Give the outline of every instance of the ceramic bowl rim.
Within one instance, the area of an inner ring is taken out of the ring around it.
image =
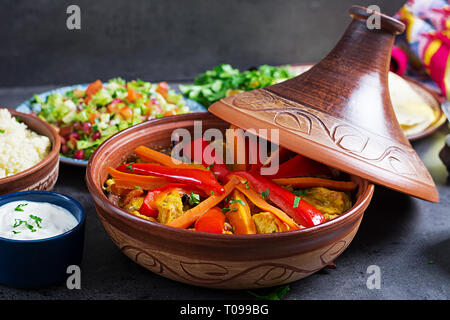
[[[3,195],[0,195],[0,202],[6,199],[24,195],[35,194],[40,194],[43,196],[57,198],[61,199],[66,202],[74,204],[80,212],[80,220],[77,219],[77,225],[71,229],[61,234],[54,236],[46,238],[31,240],[23,240],[11,239],[0,237],[0,241],[6,242],[19,243],[37,243],[48,242],[62,238],[66,237],[80,229],[85,223],[86,217],[85,210],[79,202],[73,198],[64,194],[52,191],[46,191],[30,190],[28,191],[21,191],[7,194]],[[73,215],[72,211],[66,208],[64,208],[68,211]],[[7,201],[4,203],[0,204],[1,205],[8,203],[13,201]],[[35,201],[38,202],[46,202],[44,201]]]
[[[28,114],[16,111],[17,110],[6,108],[10,113],[13,117],[28,118],[33,118],[41,122],[46,128],[50,130],[52,136],[55,142],[52,144],[51,149],[47,156],[36,164],[31,167],[16,174],[6,177],[0,178],[0,184],[10,183],[14,181],[19,180],[40,170],[48,165],[56,158],[58,158],[58,163],[59,161],[60,139],[59,135],[53,127],[48,123],[44,121],[38,117],[32,114]],[[27,125],[28,129],[36,133],[35,128],[34,128]],[[50,139],[52,137],[46,136]]]
[[[143,127],[153,126],[162,123],[170,121],[176,122],[189,119],[192,117],[204,116],[205,113],[190,113],[152,120],[130,127],[113,135],[102,143],[91,156],[86,171],[86,181],[90,194],[94,198],[94,202],[101,201],[109,211],[119,215],[127,221],[145,228],[156,228],[169,233],[184,235],[193,235],[192,231],[185,229],[171,227],[163,224],[146,220],[133,215],[113,204],[105,195],[101,187],[97,184],[92,176],[92,172],[93,164],[102,152],[111,142],[120,138],[126,135],[131,131],[139,131]],[[359,213],[362,213],[362,206],[369,205],[374,191],[374,185],[367,180],[354,175],[350,175],[359,179],[358,187],[366,186],[354,203],[351,209],[339,217],[316,226],[285,232],[261,234],[237,235],[218,234],[196,231],[195,235],[207,239],[224,241],[243,240],[249,241],[266,239],[283,238],[315,233],[329,229],[335,228],[353,218]],[[211,114],[209,115],[223,121]],[[98,208],[96,213],[99,215]]]

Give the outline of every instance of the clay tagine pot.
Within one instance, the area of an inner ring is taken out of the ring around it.
[[[110,238],[122,252],[139,265],[159,275],[181,282],[197,286],[224,289],[252,289],[283,285],[301,279],[322,269],[337,259],[349,245],[357,232],[366,209],[370,203],[374,190],[374,185],[359,177],[350,175],[350,179],[358,186],[354,199],[354,206],[340,217],[313,227],[287,232],[243,235],[233,235],[202,232],[172,227],[162,224],[145,220],[126,212],[111,201],[104,192],[103,187],[108,177],[108,167],[116,167],[124,162],[136,147],[143,145],[155,148],[167,148],[171,146],[172,131],[182,128],[188,130],[193,136],[196,121],[201,121],[203,132],[209,129],[218,129],[224,132],[231,125],[209,113],[202,112],[166,117],[142,123],[119,132],[103,143],[90,158],[86,172],[86,183],[93,199],[99,219]]]
[[[404,32],[404,24],[386,15],[358,6],[354,6],[349,10],[353,20],[336,46],[325,58],[306,72],[296,77],[278,84],[224,98],[211,106],[209,111],[224,120],[244,129],[257,129],[268,128],[279,129],[279,139],[282,146],[313,159],[368,180],[411,195],[431,201],[437,202],[439,198],[437,190],[431,176],[403,133],[393,110],[388,89],[388,75],[391,51],[395,35]],[[380,29],[368,29],[367,20],[374,14],[380,23]]]

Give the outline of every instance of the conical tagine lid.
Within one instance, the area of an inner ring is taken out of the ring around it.
[[[388,74],[391,51],[395,35],[404,31],[404,24],[390,17],[359,6],[354,6],[349,10],[353,20],[336,46],[325,58],[308,71],[296,77],[278,84],[224,98],[210,106],[209,111],[222,119],[244,129],[279,128],[279,141],[281,145],[291,150],[341,170],[364,178],[381,185],[427,200],[436,202],[440,199],[434,183],[426,168],[403,133],[393,110],[388,90]]]

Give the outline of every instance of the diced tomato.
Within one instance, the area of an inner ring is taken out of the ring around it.
[[[128,106],[123,106],[119,111],[120,115],[126,120],[128,120],[133,117],[133,110]]]
[[[117,104],[113,102],[114,103],[110,103],[107,107],[107,111],[109,114],[116,113],[118,111],[117,108]]]
[[[67,146],[72,149],[76,149],[77,147],[77,140],[73,135],[72,133],[69,139],[70,145]]]
[[[195,226],[195,230],[197,231],[213,233],[222,233],[224,229],[225,216],[218,207],[213,207],[205,213],[196,221]]]
[[[132,89],[129,87],[127,87],[127,91],[128,95],[127,94],[126,100],[130,102],[131,103],[135,103],[138,99],[142,97],[142,95],[136,91]]]
[[[103,86],[101,81],[100,80],[96,80],[90,84],[86,90],[86,95],[93,95],[97,93]]]
[[[88,119],[91,124],[94,124],[96,119],[99,118],[100,118],[100,113],[94,112],[96,113],[91,113],[88,115]]]
[[[160,114],[162,111],[162,109],[159,102],[154,98],[150,98],[147,105],[148,105],[148,108],[147,115],[149,115],[154,111],[158,114]]]
[[[73,126],[71,125],[69,126],[67,126],[60,128],[59,134],[61,134],[59,135],[65,138],[68,138],[69,136],[73,131]]]
[[[160,82],[155,90],[163,96],[164,96],[165,98],[168,93],[169,87],[167,83],[168,82]]]
[[[164,116],[167,116],[176,115],[176,112],[173,110],[169,110],[171,111],[166,111],[164,114]]]

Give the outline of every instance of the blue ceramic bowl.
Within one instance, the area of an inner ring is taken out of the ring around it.
[[[0,237],[0,283],[11,287],[20,288],[36,288],[48,286],[65,281],[70,274],[67,274],[67,267],[71,265],[80,265],[82,256],[84,241],[85,213],[83,207],[75,200],[65,195],[54,192],[44,191],[23,191],[0,196],[0,206],[10,202],[23,200],[39,202],[46,202],[54,204],[67,209],[77,219],[78,223],[74,228],[60,235],[49,238],[36,240],[13,240]]]

